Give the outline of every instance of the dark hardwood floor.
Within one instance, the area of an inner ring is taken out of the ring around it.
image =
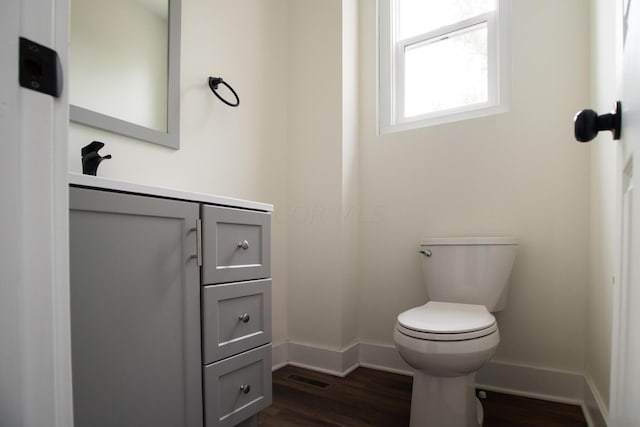
[[[409,425],[409,419],[412,381],[411,377],[365,368],[358,368],[345,378],[328,375],[291,366],[287,366],[273,373],[273,404],[260,413],[259,420],[262,427],[311,426],[369,426],[400,427]],[[564,427],[587,426],[580,407],[486,391],[488,397],[482,400],[485,414],[484,427]]]

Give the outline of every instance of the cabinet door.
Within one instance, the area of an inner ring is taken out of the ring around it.
[[[87,189],[70,188],[70,246],[72,358],[75,427],[163,427],[202,426],[202,386],[200,348],[200,288],[197,261],[190,256],[196,252],[195,227],[199,211],[198,204]]]
[[[270,277],[270,221],[271,217],[269,213],[213,206],[203,205],[202,211],[203,229],[203,285],[265,278]]]

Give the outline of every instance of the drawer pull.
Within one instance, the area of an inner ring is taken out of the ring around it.
[[[240,389],[244,394],[248,394],[250,392],[251,388],[252,387],[248,384],[244,385],[242,385],[241,384]]]
[[[243,240],[243,241],[238,243],[237,247],[240,248],[244,249],[242,250],[247,250],[249,248],[249,244],[247,240]]]
[[[245,313],[239,316],[239,320],[245,323],[248,323],[250,320],[250,315],[247,313]]]

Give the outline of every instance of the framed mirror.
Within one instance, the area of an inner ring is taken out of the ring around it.
[[[181,0],[71,0],[70,90],[70,121],[176,149],[179,149],[179,106],[180,24]]]

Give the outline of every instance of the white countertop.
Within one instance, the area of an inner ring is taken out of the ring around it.
[[[264,203],[209,194],[184,191],[182,190],[142,185],[118,180],[74,173],[69,173],[69,184],[71,185],[94,188],[137,194],[154,196],[173,199],[205,203],[233,207],[250,209],[271,212],[273,211],[273,205]]]

